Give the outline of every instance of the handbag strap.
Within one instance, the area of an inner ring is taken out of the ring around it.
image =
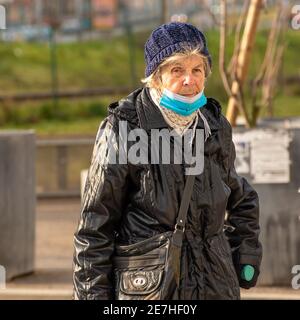
[[[195,175],[189,175],[187,178],[182,198],[175,228],[173,235],[173,242],[176,246],[180,247],[182,246],[183,236],[185,229],[186,219],[192,193],[195,179]]]
[[[179,285],[180,273],[180,267],[181,251],[187,215],[188,210],[193,189],[195,179],[195,175],[189,175],[186,181],[184,190],[176,223],[172,238],[171,245],[171,250],[170,248],[171,253],[172,265],[174,270],[175,278],[177,285]]]

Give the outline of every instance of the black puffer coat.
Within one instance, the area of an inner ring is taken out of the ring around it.
[[[174,296],[180,299],[240,299],[239,281],[236,270],[243,264],[254,265],[258,275],[262,252],[259,240],[259,200],[256,192],[243,177],[237,175],[234,167],[235,153],[230,124],[222,114],[220,104],[215,100],[208,97],[208,102],[201,110],[208,121],[212,134],[204,144],[204,172],[196,177],[187,220],[181,260],[181,277],[180,286]],[[174,229],[185,181],[184,166],[177,164],[113,164],[105,166],[97,160],[99,155],[106,156],[103,135],[99,130],[96,140],[87,180],[79,225],[74,238],[75,249],[73,278],[75,299],[114,299],[112,267],[112,257],[116,243],[129,244],[148,238],[156,234]],[[117,134],[119,120],[128,121],[128,130],[140,127],[148,131],[153,128],[168,128],[160,111],[151,99],[147,88],[139,88],[124,99],[109,106],[109,114],[101,124],[99,129],[112,130]],[[232,225],[231,232],[223,230],[226,210],[228,216],[226,224]],[[203,120],[199,117],[197,128],[204,129]]]

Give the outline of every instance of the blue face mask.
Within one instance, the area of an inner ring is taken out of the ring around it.
[[[204,90],[195,96],[191,98],[176,94],[164,88],[163,93],[160,101],[160,105],[173,111],[181,115],[186,116],[187,116],[191,114],[195,111],[202,107],[207,103],[207,99],[204,94]]]

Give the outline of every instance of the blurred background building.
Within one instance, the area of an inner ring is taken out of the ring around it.
[[[157,0],[79,0],[1,0],[0,4],[4,4],[7,12],[7,25],[10,36],[6,36],[6,40],[12,40],[16,38],[24,38],[28,40],[37,39],[42,39],[45,34],[45,27],[49,26],[53,26],[63,33],[78,33],[93,30],[115,30],[123,26],[127,19],[134,26],[138,28],[146,28],[157,25],[162,19],[163,12],[162,7],[163,1]],[[202,27],[213,27],[212,18],[207,12],[207,7],[213,14],[218,15],[219,11],[219,1],[215,0],[202,1],[194,0],[175,0],[173,1],[167,1],[167,16],[171,18],[174,15],[182,14],[188,18],[197,15],[202,14]],[[228,11],[240,11],[244,2],[239,0],[235,1],[228,1]],[[123,15],[126,10],[127,14]]]

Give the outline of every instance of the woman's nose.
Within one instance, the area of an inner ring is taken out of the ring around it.
[[[193,85],[194,83],[194,79],[192,75],[191,74],[187,74],[184,76],[183,85]]]

